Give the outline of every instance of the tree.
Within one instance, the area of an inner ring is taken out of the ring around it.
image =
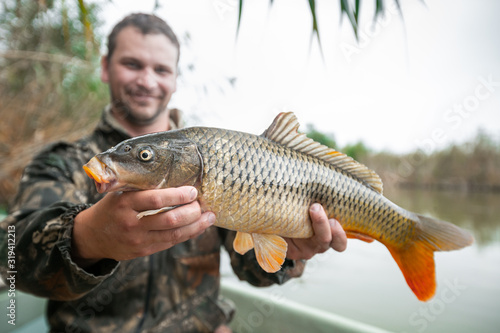
[[[69,1],[63,0],[9,0],[1,2],[0,15],[0,101],[0,163],[2,167],[0,171],[0,205],[5,205],[15,191],[15,185],[23,167],[47,141],[53,141],[63,138],[75,138],[92,126],[106,102],[108,91],[107,87],[101,83],[98,73],[100,36],[95,34],[96,29],[100,24],[97,4],[89,4],[82,0]]]
[[[348,19],[354,32],[356,39],[358,38],[359,20],[359,15],[361,7],[361,0],[356,0],[352,1],[348,0],[338,0],[342,19],[345,15]],[[316,10],[316,0],[307,0],[312,18],[312,34],[316,36],[321,49],[321,43]],[[382,0],[374,0],[375,6],[374,20],[376,20],[379,15],[383,15],[386,9],[386,1]],[[244,4],[243,6],[244,0],[239,0],[238,22],[237,29],[238,31],[240,26]],[[399,0],[395,0],[395,4],[401,12]],[[270,0],[270,5],[273,5],[274,0]]]
[[[349,144],[345,146],[342,150],[342,152],[356,160],[359,161],[365,157],[370,151],[370,149],[361,141],[356,142],[358,143],[353,144]]]
[[[307,124],[307,129],[305,133],[307,136],[315,141],[320,143],[326,146],[331,148],[336,149],[336,142],[333,134],[326,134],[319,131],[311,124]]]

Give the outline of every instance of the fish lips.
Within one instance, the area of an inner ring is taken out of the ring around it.
[[[116,173],[107,165],[103,162],[95,155],[88,163],[83,166],[84,171],[90,178],[94,180],[96,188],[99,193],[103,193],[112,191],[118,187]]]

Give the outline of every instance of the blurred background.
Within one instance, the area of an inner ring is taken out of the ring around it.
[[[24,166],[41,147],[52,141],[78,138],[92,129],[108,101],[108,87],[99,81],[99,60],[106,51],[106,37],[113,25],[131,12],[154,13],[167,21],[178,35],[181,45],[178,88],[170,105],[183,110],[188,126],[205,125],[261,133],[280,111],[294,111],[302,125],[300,130],[317,140],[346,153],[377,171],[384,181],[385,195],[405,208],[452,222],[473,231],[476,245],[461,251],[436,255],[438,283],[437,298],[423,305],[415,300],[390,256],[383,246],[352,241],[343,255],[328,253],[315,259],[304,278],[271,292],[332,312],[398,332],[495,332],[500,324],[500,108],[500,19],[500,2],[492,0],[468,1],[444,1],[252,0],[119,1],[101,0],[4,0],[0,5],[0,214],[5,213],[14,194]],[[456,296],[448,303],[440,296],[451,293]],[[225,279],[236,280],[226,266]]]

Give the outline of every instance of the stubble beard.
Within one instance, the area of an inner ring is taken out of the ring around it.
[[[159,105],[156,111],[153,115],[149,117],[145,117],[141,115],[141,113],[136,111],[130,104],[123,100],[114,96],[111,91],[112,97],[112,109],[116,116],[121,118],[125,120],[129,123],[138,126],[143,126],[150,125],[156,121],[166,110],[166,106],[162,103]]]

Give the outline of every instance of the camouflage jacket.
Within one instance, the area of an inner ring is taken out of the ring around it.
[[[16,288],[23,291],[48,299],[47,317],[52,332],[210,332],[220,325],[229,321],[234,311],[230,303],[219,296],[220,274],[219,270],[221,246],[225,247],[230,256],[233,269],[237,276],[256,286],[264,286],[285,281],[302,273],[303,263],[287,261],[282,270],[274,274],[267,274],[257,265],[253,251],[241,256],[232,249],[233,232],[212,226],[197,238],[149,256],[121,262],[105,259],[86,269],[79,267],[71,258],[71,240],[74,217],[102,197],[96,190],[94,184],[85,174],[82,167],[93,155],[108,148],[129,137],[107,110],[101,120],[93,133],[74,143],[59,142],[51,145],[35,157],[25,170],[11,213],[0,225],[0,273],[6,278],[8,267],[7,231],[15,228]],[[178,124],[175,111],[171,120],[172,126]]]

